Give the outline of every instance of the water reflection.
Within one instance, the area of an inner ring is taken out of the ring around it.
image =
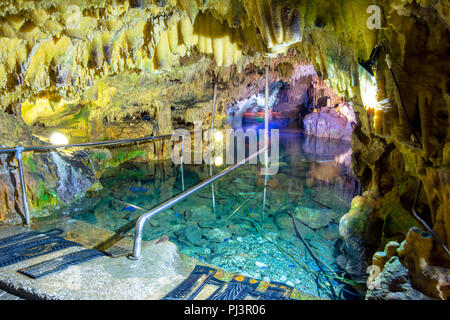
[[[282,173],[287,173],[295,177],[304,178],[308,187],[317,189],[316,194],[318,198],[323,198],[326,203],[326,195],[331,193],[339,198],[336,200],[345,206],[343,207],[349,207],[354,196],[360,194],[361,188],[352,171],[351,161],[352,151],[350,142],[343,141],[332,139],[325,139],[307,135],[298,130],[287,128],[283,121],[271,121],[268,129],[279,129],[279,137],[280,165],[287,164],[279,171]],[[237,120],[232,116],[229,120],[233,125],[233,129],[254,130],[256,131],[264,129],[264,123],[256,122],[242,122],[242,119]],[[303,162],[308,164],[308,171],[305,177],[298,174],[305,168],[298,164]],[[273,188],[279,185],[276,176],[271,176],[269,186]],[[262,177],[257,180],[258,185],[261,185]]]
[[[352,173],[351,160],[352,152],[350,143],[329,139],[323,139],[312,136],[306,136],[302,145],[303,151],[302,155],[312,162],[306,180],[308,187],[313,187],[320,188],[322,194],[326,194],[330,192],[338,197],[349,207],[354,196],[360,194],[361,190],[360,185]]]

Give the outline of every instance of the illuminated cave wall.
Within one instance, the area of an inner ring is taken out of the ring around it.
[[[70,134],[81,139],[101,136],[105,115],[110,123],[127,115],[146,111],[156,119],[146,132],[161,133],[174,115],[165,108],[165,89],[184,84],[186,90],[210,89],[213,72],[224,84],[235,83],[223,92],[223,104],[245,84],[255,90],[264,85],[257,78],[257,69],[270,64],[272,76],[288,80],[293,77],[294,64],[312,63],[316,70],[337,93],[352,101],[358,121],[353,137],[353,168],[365,191],[364,195],[355,199],[352,208],[341,223],[341,234],[345,243],[340,264],[351,273],[365,272],[374,252],[382,249],[390,241],[402,242],[412,225],[411,210],[420,181],[424,184],[415,209],[445,243],[450,246],[450,144],[448,118],[450,103],[450,77],[449,41],[450,3],[445,0],[380,0],[340,1],[296,0],[174,0],[80,1],[13,1],[0,4],[0,62],[1,144],[40,144],[29,129],[66,115],[74,127]],[[409,271],[414,286],[431,297],[446,298],[449,291],[448,275],[449,259],[438,244],[410,231],[403,246],[396,253]],[[358,58],[368,58],[374,46],[384,40],[390,53],[405,108],[413,126],[412,131],[400,105],[400,100],[382,53],[377,63],[376,86],[358,66]],[[145,80],[134,78],[134,86],[147,86],[145,99],[138,100],[135,112],[128,112],[128,106],[114,103],[116,97],[126,97],[120,86],[109,85],[112,77],[125,77],[140,74]],[[0,214],[5,219],[21,209],[19,194],[9,191],[18,181],[15,173],[3,174],[0,180],[1,203]],[[369,29],[367,23],[371,14],[366,11],[371,4],[380,7],[381,28]],[[200,112],[193,115],[188,104],[179,103],[180,123],[185,123],[188,116],[200,117],[210,102],[205,99]],[[7,159],[2,159],[2,172],[7,172]],[[373,258],[382,270],[386,261]],[[95,127],[85,128],[81,123],[93,123]],[[110,129],[112,137],[120,137],[116,130]],[[32,194],[37,194],[36,187],[28,186]],[[154,92],[151,88],[158,85],[161,89]],[[35,181],[39,181],[38,164]],[[179,102],[187,100],[179,94]],[[388,101],[383,107],[377,102]],[[421,143],[412,135],[415,131]],[[435,271],[435,265],[445,268]],[[202,101],[198,94],[194,101]]]

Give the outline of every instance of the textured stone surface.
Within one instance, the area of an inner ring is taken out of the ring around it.
[[[429,298],[419,291],[413,288],[409,280],[408,273],[408,269],[402,265],[397,257],[394,257],[387,262],[382,272],[377,278],[369,287],[366,297],[367,300],[429,300]]]
[[[444,300],[448,299],[450,295],[450,257],[443,253],[441,248],[429,233],[423,232],[416,228],[412,228],[408,233],[406,238],[397,250],[398,255],[403,264],[408,270],[411,278],[411,282],[416,288],[420,288],[422,292],[429,296]]]
[[[387,244],[383,252],[378,252],[374,255],[370,269],[370,275],[368,281],[368,290],[367,299],[428,299],[428,297],[445,300],[448,299],[450,272],[449,268],[436,265],[432,259],[443,255],[438,253],[442,248],[434,246],[438,244],[433,242],[433,238],[431,234],[421,231],[417,228],[413,228],[409,230],[406,238],[401,244],[392,241]],[[444,266],[448,266],[448,261],[444,256],[440,263]],[[416,290],[420,287],[420,291]]]
[[[358,196],[353,199],[350,211],[341,218],[339,226],[339,232],[341,237],[344,241],[341,251],[345,254],[345,258],[341,256],[341,267],[351,274],[360,275],[365,274],[370,262],[366,261],[371,257],[373,248],[377,246],[379,236],[374,231],[376,224],[374,224],[375,219],[373,210],[375,203],[374,199],[364,196]]]
[[[332,210],[323,209],[317,210],[319,209],[314,209],[303,207],[299,207],[301,208],[296,208],[295,213],[295,217],[308,226],[313,229],[319,229],[327,226],[337,218],[338,214]]]
[[[220,243],[225,241],[225,239],[229,239],[231,238],[231,234],[229,232],[220,230],[221,229],[214,228],[206,233],[206,238],[212,241]]]
[[[334,139],[346,141],[352,141],[352,128],[351,124],[340,117],[336,114],[320,111],[322,112],[315,112],[306,116],[303,121],[305,129],[305,133],[319,137],[324,138]]]

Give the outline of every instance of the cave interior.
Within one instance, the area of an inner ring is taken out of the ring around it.
[[[130,252],[138,217],[236,163],[228,156],[230,132],[243,132],[246,157],[265,143],[269,144],[272,174],[259,174],[263,162],[246,164],[149,220],[144,229],[144,243],[165,246],[166,253],[184,255],[197,262],[270,283],[283,283],[310,298],[386,300],[446,300],[450,294],[450,58],[450,0],[93,0],[16,0],[0,3],[0,238],[29,229],[42,232],[56,228],[63,229],[65,239],[81,242],[87,248],[105,249],[122,243]],[[142,293],[141,298],[162,298],[164,287],[155,295]],[[174,159],[175,150],[184,157],[180,166]],[[189,133],[180,144],[181,135],[173,138],[180,131]],[[0,267],[0,284],[7,278]],[[134,140],[110,145],[107,141]]]

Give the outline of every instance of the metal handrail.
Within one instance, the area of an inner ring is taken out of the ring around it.
[[[136,224],[135,238],[134,240],[133,253],[128,257],[133,260],[140,260],[142,249],[142,235],[144,226],[147,221],[151,218],[164,211],[168,209],[177,203],[183,200],[189,196],[195,193],[227,174],[236,169],[250,160],[257,156],[262,152],[266,151],[266,146],[260,150],[247,158],[240,161],[234,165],[224,170],[205,181],[185,191],[163,203],[146,213],[141,216],[138,220]]]
[[[71,148],[78,147],[86,147],[107,146],[123,144],[129,144],[139,142],[149,141],[161,139],[166,139],[171,137],[173,135],[163,135],[161,136],[150,136],[138,138],[118,140],[113,140],[96,142],[92,142],[73,144],[54,145],[42,146],[34,146],[24,147],[20,146],[22,152],[33,151],[47,151],[57,149]],[[18,147],[12,148],[0,148],[0,153],[9,153],[16,152]],[[193,134],[200,132],[207,131],[206,129],[201,131],[194,131],[188,133]]]
[[[72,144],[57,145],[39,146],[28,146],[30,147],[17,146],[13,148],[0,148],[0,153],[14,153],[18,163],[19,171],[19,175],[21,184],[22,194],[22,198],[24,209],[24,218],[26,226],[30,226],[30,221],[31,219],[27,199],[26,189],[24,176],[23,172],[22,153],[29,151],[48,151],[52,150],[69,148],[80,147],[86,147],[109,146],[123,144],[129,144],[139,142],[144,142],[162,139],[166,139],[172,137],[172,135],[163,135],[161,136],[150,136],[138,138],[117,140],[112,140],[97,142],[92,142]],[[202,130],[200,131],[195,131],[189,132],[189,136],[196,133],[206,131]],[[182,141],[184,147],[184,135],[182,135]]]

